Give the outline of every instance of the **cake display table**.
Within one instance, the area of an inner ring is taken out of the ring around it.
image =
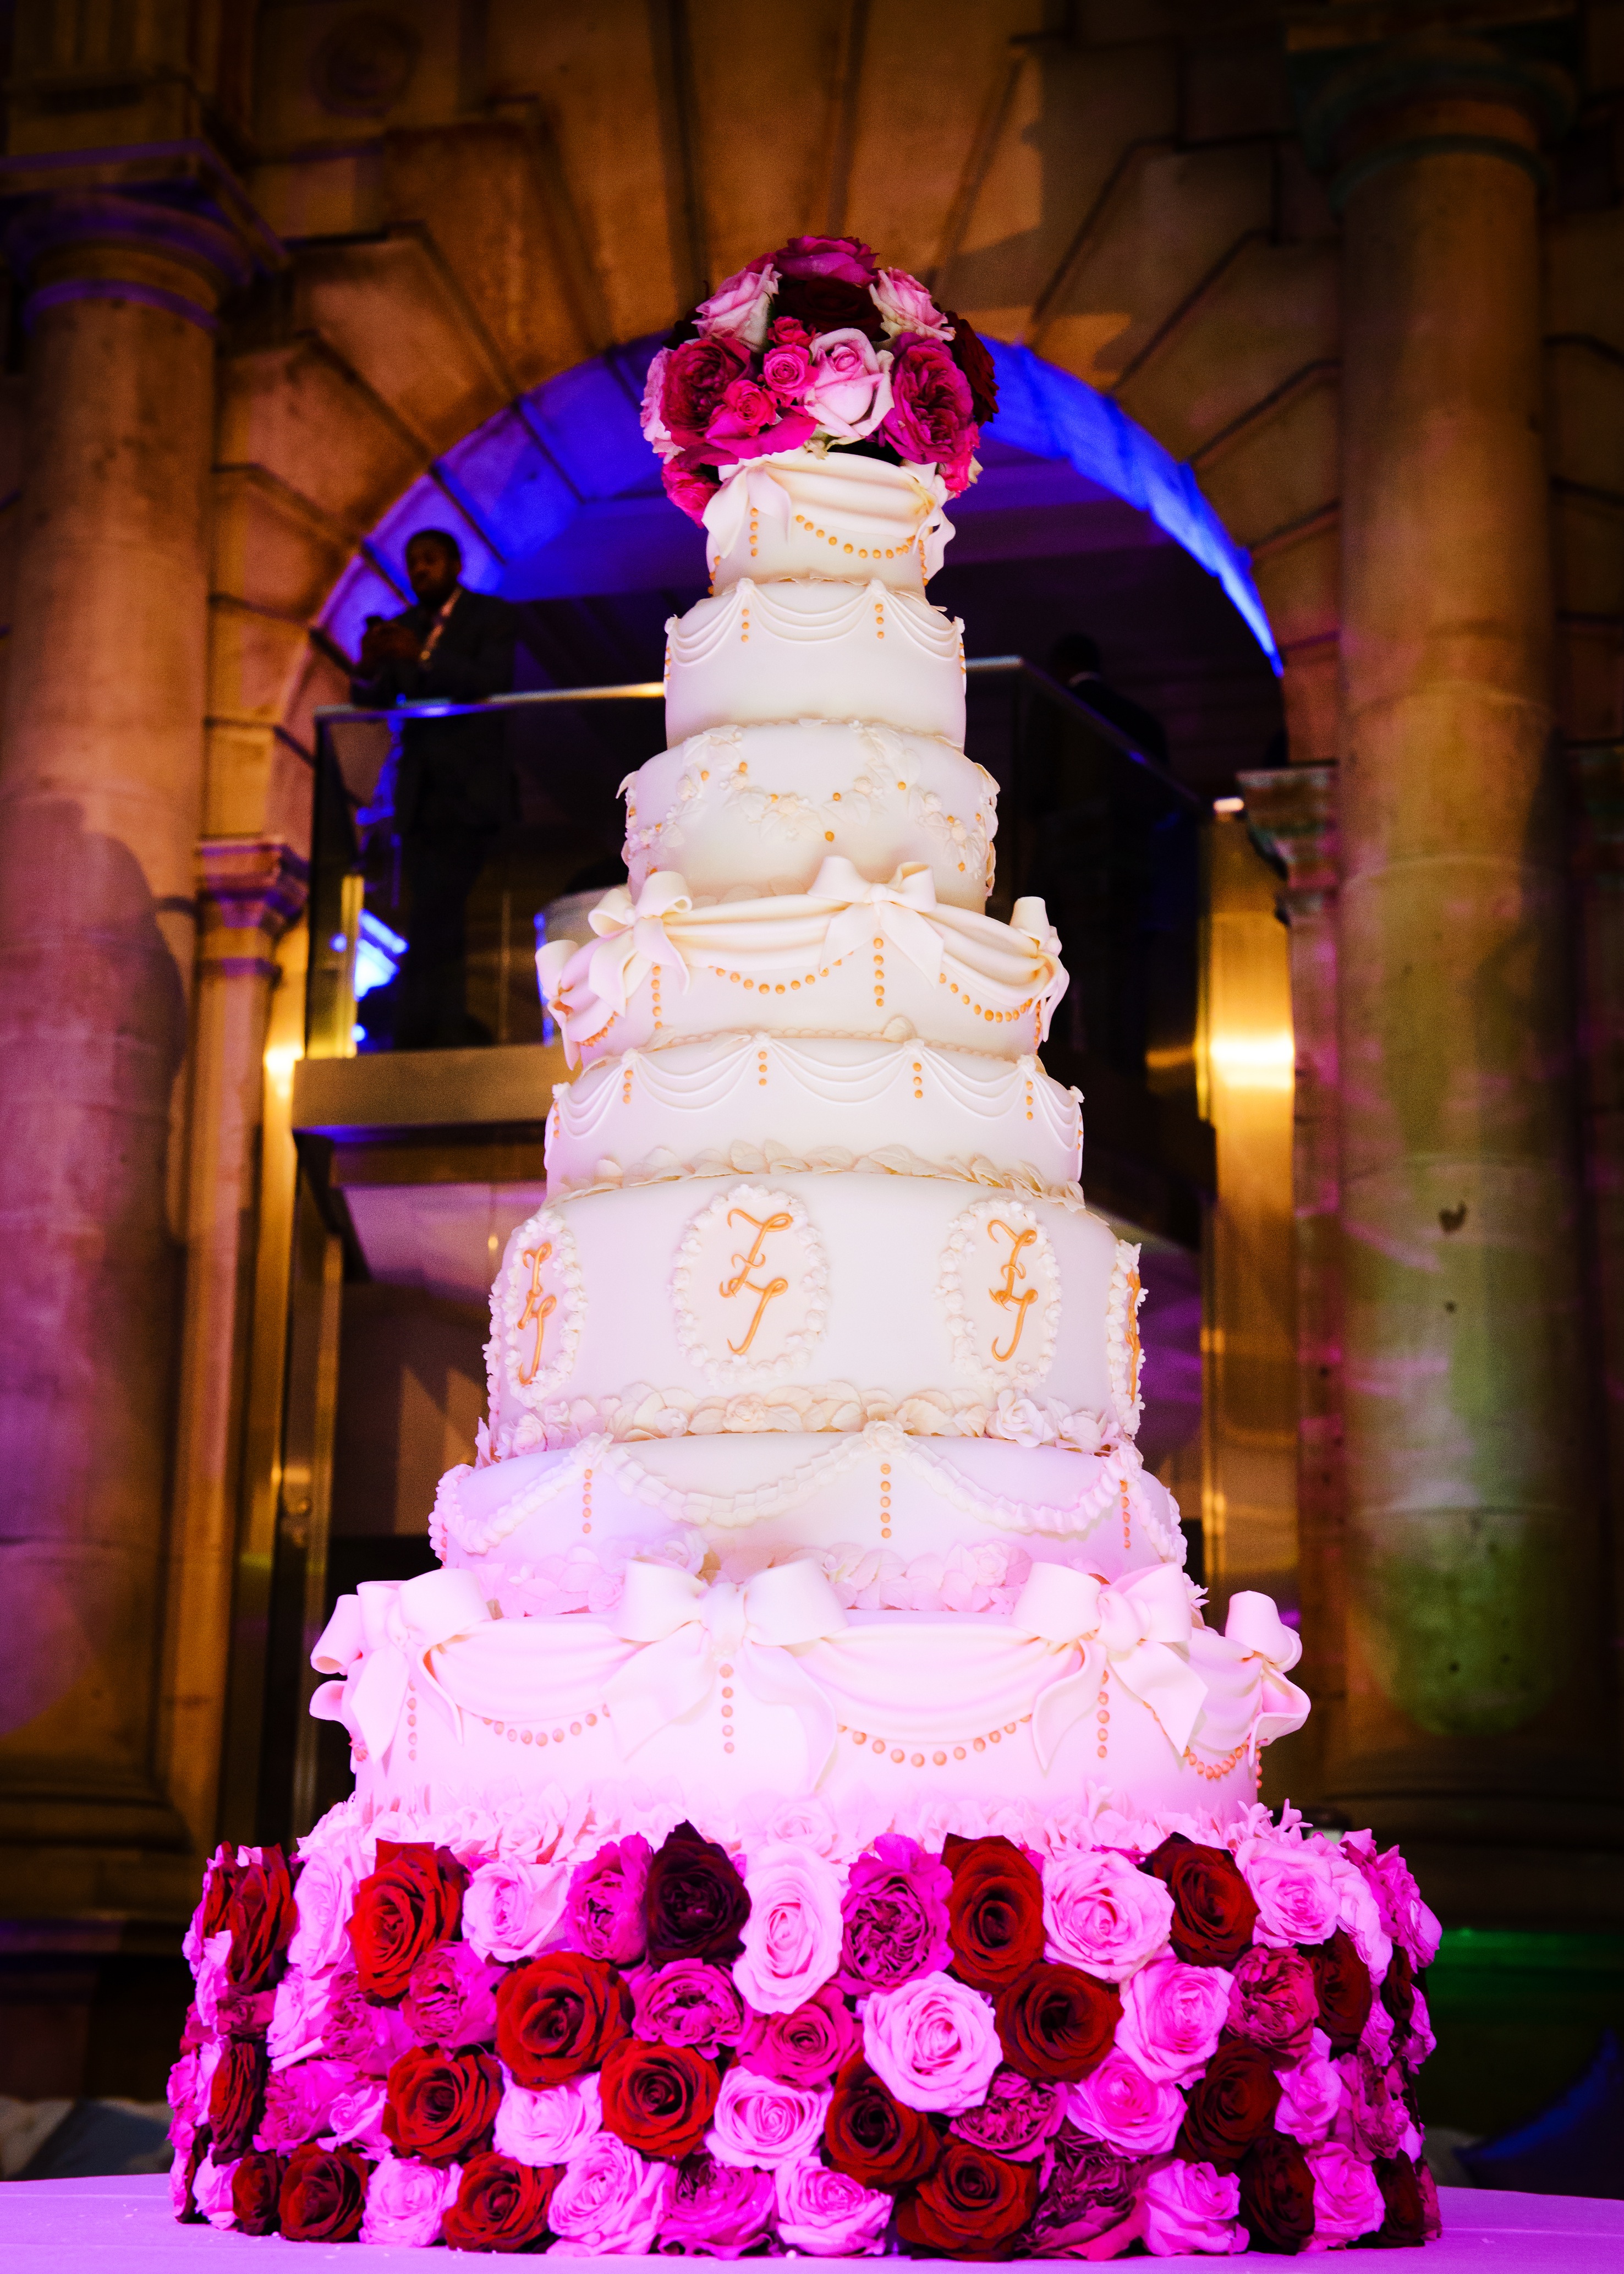
[[[283,2252],[297,2253],[297,2265],[307,2270],[316,2258],[352,2264],[359,2274],[423,2265],[413,2251],[357,2245],[289,2245],[273,2236],[251,2242],[203,2225],[179,2226],[173,2219],[165,2175],[14,2182],[0,2187],[0,2255],[9,2274],[222,2274],[229,2259],[250,2248],[258,2263]],[[1446,2189],[1440,2191],[1445,2233],[1416,2263],[1427,2274],[1604,2274],[1624,2268],[1624,2202]],[[1182,2258],[1137,2262],[1150,2266],[1208,2263]],[[1246,2252],[1249,2263],[1278,2265],[1279,2259]],[[614,2262],[650,2265],[666,2262],[650,2258]],[[829,2266],[868,2263],[830,2259]]]

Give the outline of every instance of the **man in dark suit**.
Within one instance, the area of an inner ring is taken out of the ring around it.
[[[458,1047],[484,1037],[471,1028],[465,1003],[466,905],[496,832],[517,817],[505,719],[500,715],[413,720],[402,728],[395,809],[407,907],[408,948],[399,987],[394,1039],[397,1049]],[[416,603],[394,618],[369,622],[351,688],[353,700],[375,709],[432,699],[471,703],[512,689],[517,618],[509,604],[461,584],[462,549],[450,532],[425,529],[410,539],[404,558]]]

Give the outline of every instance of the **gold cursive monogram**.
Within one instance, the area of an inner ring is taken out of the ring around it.
[[[552,1243],[547,1241],[534,1250],[523,1251],[521,1261],[530,1266],[531,1278],[525,1303],[518,1321],[519,1332],[533,1321],[536,1328],[535,1344],[529,1367],[520,1367],[518,1377],[521,1385],[528,1387],[539,1370],[546,1321],[557,1308],[557,1298],[551,1292],[544,1293],[541,1283],[542,1270],[553,1254]]]
[[[994,1218],[988,1223],[988,1235],[990,1239],[1001,1231],[1011,1242],[1010,1253],[1003,1266],[1004,1284],[988,1291],[989,1299],[1002,1308],[1015,1310],[1015,1326],[1007,1349],[1000,1350],[995,1339],[991,1355],[996,1363],[1004,1364],[1012,1358],[1021,1338],[1028,1306],[1037,1299],[1038,1289],[1030,1287],[1017,1294],[1015,1283],[1026,1279],[1026,1269],[1020,1259],[1026,1248],[1037,1239],[1035,1228],[1017,1230],[1001,1219]]]
[[[741,1209],[730,1209],[727,1219],[730,1229],[737,1219],[755,1227],[755,1237],[747,1254],[733,1254],[734,1276],[720,1283],[718,1291],[727,1300],[746,1291],[758,1297],[756,1309],[742,1342],[735,1344],[730,1340],[727,1346],[733,1355],[743,1355],[749,1350],[770,1301],[787,1291],[789,1281],[779,1276],[759,1285],[749,1279],[748,1274],[763,1262],[765,1242],[772,1233],[792,1228],[793,1216],[783,1210],[759,1220]]]

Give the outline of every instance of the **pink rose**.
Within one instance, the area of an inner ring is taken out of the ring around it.
[[[827,2090],[801,2090],[737,2065],[723,2078],[706,2146],[721,2163],[768,2169],[785,2160],[816,2154],[831,2095]]]
[[[207,2088],[199,2082],[199,2055],[196,2050],[185,2052],[170,2069],[166,2088],[166,2099],[176,2119],[195,2127],[207,2105]]]
[[[826,276],[862,287],[870,286],[877,270],[875,258],[868,246],[857,239],[810,236],[796,237],[771,257],[780,277]]]
[[[267,2039],[267,2051],[273,2068],[280,2068],[320,2052],[325,2023],[335,1977],[331,1974],[310,1976],[290,1966],[274,1992],[273,2008]]]
[[[1367,2052],[1379,2068],[1386,2068],[1393,2057],[1394,2022],[1380,1999],[1373,2000],[1359,2040],[1359,2048]]]
[[[1363,1831],[1344,1836],[1339,1844],[1339,1853],[1356,1865],[1365,1877],[1376,1901],[1384,1931],[1402,1947],[1417,1970],[1430,1965],[1435,1958],[1441,1940],[1441,1926],[1422,1895],[1397,1847],[1378,1853],[1372,1834]]]
[[[1115,2047],[1088,2076],[1068,2089],[1068,2112],[1073,2126],[1124,2156],[1141,2157],[1162,2153],[1170,2148],[1184,2116],[1184,2098],[1177,2087],[1151,2077],[1121,2047]]]
[[[813,1998],[790,2013],[765,2016],[751,2014],[738,2043],[741,2065],[805,2090],[825,2084],[861,2047],[861,2031],[839,1990],[827,1984]]]
[[[171,2122],[169,2137],[175,2152],[169,2172],[169,2193],[172,2212],[177,2221],[186,2218],[190,2200],[190,2192],[187,2177],[196,2128],[177,2118]]]
[[[1253,1940],[1278,1946],[1320,1944],[1328,1939],[1340,1923],[1340,1897],[1327,1858],[1299,1842],[1286,1842],[1265,1836],[1242,1841],[1236,1860],[1259,1909]]]
[[[402,2053],[410,2049],[417,2042],[397,2007],[372,2005],[364,1996],[354,1968],[329,1977],[329,1999],[324,2020],[321,2049],[324,2053],[371,2074],[384,2074]]]
[[[383,2113],[387,2099],[387,2087],[382,2080],[365,2077],[357,2079],[335,2098],[328,2113],[327,2132],[338,2142],[355,2145],[374,2161],[389,2151],[390,2143],[383,2127]]]
[[[1003,2058],[990,1999],[944,1973],[933,1972],[868,1999],[863,2014],[865,2058],[895,2098],[912,2109],[954,2114],[981,2103]]]
[[[945,340],[952,336],[952,328],[936,306],[927,288],[909,273],[895,268],[882,269],[869,289],[890,335],[904,332]]]
[[[330,2131],[330,2113],[335,2100],[356,2082],[355,2070],[347,2063],[337,2059],[317,2059],[271,2072],[266,2084],[264,2112],[252,2144],[258,2149],[283,2154]]]
[[[1044,1922],[1049,1960],[1072,1965],[1105,1981],[1122,1983],[1166,1946],[1174,1915],[1173,1901],[1165,1886],[1114,1849],[1069,1851],[1048,1862],[1043,1870]]]
[[[1436,2037],[1430,2027],[1430,2014],[1425,1998],[1417,1988],[1413,1993],[1410,2023],[1401,2048],[1400,2058],[1405,2068],[1413,2074],[1436,2048]]]
[[[308,1975],[318,1975],[349,1959],[350,1948],[346,1930],[360,1875],[352,1854],[327,1849],[307,1857],[293,1890],[297,1923],[288,1946],[288,1963]]]
[[[710,297],[695,308],[693,320],[702,335],[726,335],[757,350],[765,343],[771,303],[778,288],[778,275],[770,255],[764,256],[727,278]]]
[[[886,417],[891,400],[889,358],[854,328],[826,332],[812,344],[812,376],[804,397],[805,406],[820,429],[838,440],[851,440],[868,436]]]
[[[1027,2077],[1007,2066],[995,2074],[981,2105],[956,2114],[949,2126],[950,2134],[1012,2161],[1032,2161],[1041,2155],[1067,2119],[1064,2087]]]
[[[462,1895],[462,1930],[468,1945],[483,1958],[511,1964],[539,1954],[560,1931],[570,1879],[567,1866],[502,1861],[483,1864],[473,1874]]]
[[[953,1883],[951,1870],[915,1841],[893,1833],[877,1837],[871,1852],[858,1857],[850,1869],[841,1906],[844,1932],[838,1985],[855,1997],[875,1989],[891,1989],[922,1973],[944,1970],[951,1962],[947,1901]]]
[[[743,1951],[733,1968],[734,1983],[755,2010],[768,2014],[788,2013],[803,2003],[835,1974],[840,1957],[843,1930],[840,1878],[825,1858],[799,1846],[779,1843],[757,1852],[744,1879],[750,1910],[742,1929]]]
[[[497,2020],[495,1993],[505,1970],[484,1960],[467,1943],[443,1943],[430,1950],[415,1966],[399,2012],[418,2043],[451,2049],[494,2043]]]
[[[1148,2171],[1141,2187],[1142,2236],[1151,2255],[1171,2256],[1187,2254],[1232,2255],[1247,2249],[1248,2235],[1238,2225],[1240,2183],[1237,2174],[1220,2175],[1212,2165],[1174,2160]]]
[[[1345,2245],[1380,2228],[1386,2213],[1381,2190],[1369,2165],[1340,2142],[1328,2141],[1306,2150],[1306,2160],[1313,2177],[1313,2247],[1330,2248]]]
[[[231,1980],[229,1972],[233,1939],[230,1929],[225,1928],[205,1940],[196,1974],[196,2008],[204,2029],[222,2037],[247,2037],[265,2035],[274,2011],[274,1993],[268,1990],[259,1992],[244,1992]]]
[[[210,2154],[206,2154],[199,2164],[192,2183],[192,2199],[197,2210],[216,2231],[230,2231],[236,2225],[231,2181],[240,2157],[216,2167]]]
[[[891,397],[882,434],[908,463],[938,463],[944,470],[965,459],[977,435],[971,388],[948,346],[940,339],[904,333],[896,339],[891,373]]]
[[[798,402],[809,382],[812,366],[809,354],[804,346],[786,344],[770,348],[763,359],[762,377],[763,382],[782,402]]]
[[[661,347],[650,359],[640,407],[640,421],[644,438],[657,455],[663,459],[672,456],[679,447],[673,439],[661,414],[665,376],[671,352],[670,348]]]
[[[774,2208],[773,2180],[770,2172],[720,2163],[703,2150],[686,2157],[675,2166],[662,2219],[660,2235],[662,2247],[680,2246],[682,2254],[734,2259],[755,2248],[768,2235]]]
[[[378,2163],[368,2184],[359,2239],[362,2243],[425,2248],[440,2241],[443,2212],[455,2199],[462,2174],[460,2164],[437,2167],[389,2155]]]
[[[1274,2115],[1275,2128],[1307,2146],[1327,2137],[1344,2100],[1342,2082],[1330,2058],[1329,2039],[1317,2029],[1312,2034],[1310,2049],[1292,2066],[1277,2071],[1282,2096]]]
[[[1279,1949],[1256,1945],[1241,1954],[1233,1972],[1229,2005],[1229,2025],[1236,2033],[1274,2052],[1294,2056],[1306,2051],[1320,2008],[1313,1969],[1296,1949]]]
[[[665,2163],[647,2161],[612,2133],[601,2130],[573,2161],[567,2164],[552,2196],[548,2211],[548,2226],[567,2247],[560,2255],[642,2255],[650,2253],[662,2220],[672,2167]]]
[[[1123,2012],[1115,2040],[1150,2075],[1163,2082],[1185,2085],[1200,2074],[1216,2046],[1229,2014],[1231,1976],[1221,1968],[1189,1965],[1170,1957],[1150,1962],[1130,1978],[1123,1992]]]
[[[533,2090],[517,2085],[504,2068],[504,2089],[494,2125],[493,2145],[496,2152],[529,2165],[542,2167],[573,2161],[587,2149],[602,2127],[600,2087],[597,2073],[588,2073],[553,2088]]]
[[[676,1960],[658,1969],[643,1969],[630,1980],[634,1996],[633,2031],[641,2040],[688,2047],[712,2059],[723,2046],[737,2044],[746,2026],[745,2007],[738,1992],[722,1969],[698,1960]]]
[[[829,2168],[815,2157],[778,2165],[773,2175],[780,2245],[786,2250],[821,2257],[878,2255],[893,2206],[890,2193],[867,2188],[848,2175]]]
[[[575,1867],[571,1876],[567,1903],[568,1924],[572,1947],[584,1954],[625,1968],[643,1956],[646,1937],[643,1906],[651,1853],[648,1841],[633,1834],[617,1842],[607,1843],[590,1861]]]

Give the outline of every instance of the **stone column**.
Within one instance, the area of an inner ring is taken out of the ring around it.
[[[199,934],[192,1023],[184,1229],[185,1254],[161,1754],[165,1788],[201,1846],[213,1825],[232,1615],[244,1384],[248,1363],[265,1047],[278,937],[305,903],[309,865],[282,842],[264,839],[207,839],[197,849]]]
[[[1468,1916],[1485,1886],[1480,1865],[1451,1871],[1449,1841],[1584,1843],[1598,1832],[1592,1797],[1614,1774],[1605,1706],[1595,1498],[1583,1382],[1560,800],[1553,740],[1551,584],[1540,351],[1539,139],[1566,115],[1559,78],[1477,41],[1425,34],[1368,50],[1321,88],[1307,131],[1330,162],[1343,240],[1342,870],[1339,960],[1349,1545],[1348,1706],[1328,1789],[1351,1814],[1437,1856],[1436,1899]]]
[[[7,1608],[7,1645],[0,1659],[0,1785],[24,1795],[29,1836],[76,1842],[174,1841],[179,1827],[160,1789],[154,1750],[166,1501],[172,1457],[184,1065],[196,915],[194,864],[201,809],[215,305],[244,266],[227,230],[174,206],[94,191],[13,204],[7,252],[26,290],[27,407],[9,680],[0,757],[0,1218],[7,1255],[6,1300],[0,1307],[0,1465],[7,1492],[0,1594]]]

